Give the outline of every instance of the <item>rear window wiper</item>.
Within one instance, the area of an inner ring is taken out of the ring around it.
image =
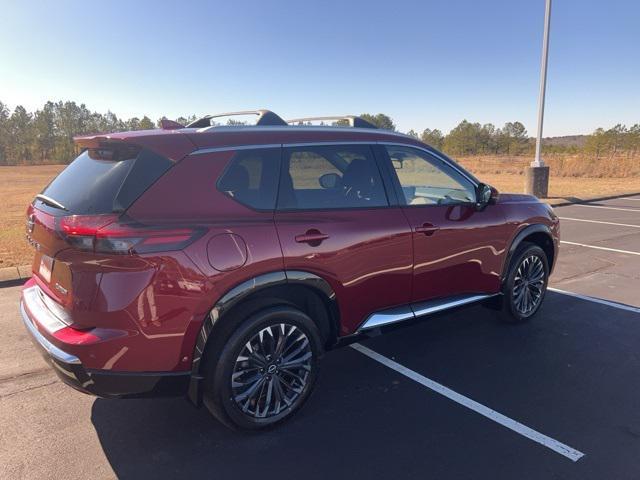
[[[50,206],[67,211],[69,210],[63,205],[59,202],[45,195],[41,194],[36,194],[35,198]]]

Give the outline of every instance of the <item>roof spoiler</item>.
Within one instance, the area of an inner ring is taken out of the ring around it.
[[[287,124],[303,124],[307,122],[316,121],[328,121],[330,120],[347,121],[350,127],[359,128],[364,128],[377,129],[378,127],[371,123],[365,120],[358,116],[349,115],[347,116],[336,116],[314,117],[310,117],[293,119],[287,120]]]
[[[94,149],[107,147],[109,144],[114,145],[114,144],[123,145],[127,143],[120,139],[115,138],[111,138],[110,135],[99,134],[97,135],[89,135],[72,137],[75,144],[82,148]]]
[[[139,150],[145,146],[137,142],[133,142],[123,138],[114,138],[107,134],[99,134],[97,135],[91,135],[75,137],[73,139],[74,143],[82,150],[103,151],[114,150],[130,152]],[[104,159],[109,160],[113,158],[104,155]]]
[[[147,149],[152,151],[175,162],[181,160],[184,156],[193,151],[194,146],[187,136],[183,134],[178,130],[168,132],[160,129],[153,130],[144,130],[108,133],[99,133],[77,136],[73,138],[75,144],[81,149],[99,150],[104,149],[113,149],[131,151],[128,149]],[[166,142],[167,138],[171,133],[171,142]]]
[[[205,128],[211,126],[211,119],[221,117],[245,115],[257,115],[258,117],[256,124],[258,126],[286,126],[287,124],[280,116],[269,110],[262,109],[262,110],[243,111],[222,113],[204,116],[187,125],[187,128]]]

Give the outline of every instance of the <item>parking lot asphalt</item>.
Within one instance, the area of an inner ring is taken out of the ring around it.
[[[640,208],[640,200],[616,199],[585,206],[558,207],[564,243],[551,285],[579,297],[550,290],[541,311],[532,322],[515,326],[499,324],[493,312],[477,305],[435,317],[360,343],[366,349],[343,348],[326,354],[318,386],[306,406],[289,422],[273,430],[256,434],[233,432],[216,423],[204,409],[196,410],[184,399],[118,401],[98,399],[75,392],[58,381],[28,340],[17,311],[19,287],[0,288],[0,324],[4,334],[0,341],[0,478],[167,478],[200,476],[207,478],[403,478],[636,479],[640,477],[640,354],[640,251]],[[589,295],[627,305],[621,308],[578,296]]]
[[[561,247],[559,261],[550,282],[551,286],[559,289],[602,298],[640,307],[640,195],[630,197],[625,197],[587,204],[556,207],[555,211],[561,220]]]

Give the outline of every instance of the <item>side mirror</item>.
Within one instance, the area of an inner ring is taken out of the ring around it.
[[[334,173],[326,173],[319,178],[319,183],[322,188],[327,189],[333,189],[338,188],[341,184],[341,178],[338,174]]]
[[[494,204],[496,203],[498,196],[498,191],[494,188],[489,185],[482,183],[480,183],[477,188],[476,195],[476,209],[479,211],[483,210],[487,205]]]

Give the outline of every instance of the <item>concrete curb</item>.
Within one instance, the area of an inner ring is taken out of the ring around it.
[[[18,266],[15,266],[0,268],[0,288],[9,286],[13,286],[18,285],[22,283],[31,277],[31,265],[22,265]]]
[[[5,287],[19,285],[31,277],[31,265],[16,266],[0,268],[0,288]],[[631,196],[640,195],[640,192],[615,195],[579,198],[575,197],[569,197],[553,199],[540,199],[543,201],[555,207],[606,200],[618,198],[623,198]]]
[[[551,198],[541,199],[540,200],[552,206],[564,206],[568,205],[593,202],[633,196],[640,195],[640,192],[635,192],[631,193],[619,194],[604,196],[597,196],[580,198],[576,197]]]

